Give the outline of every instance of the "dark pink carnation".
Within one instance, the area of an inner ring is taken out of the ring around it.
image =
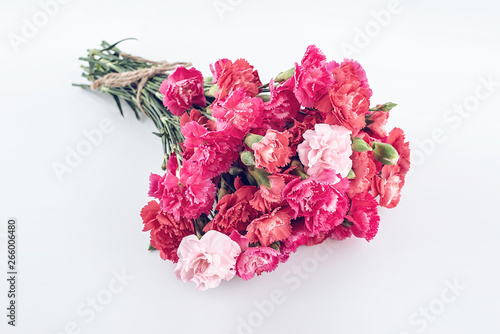
[[[172,114],[179,116],[183,114],[186,110],[194,105],[205,107],[206,103],[203,87],[204,80],[202,73],[194,68],[187,69],[183,66],[179,66],[175,70],[167,79],[162,82],[159,90],[164,96],[163,105],[169,109]]]
[[[249,247],[245,252],[241,253],[236,262],[236,274],[244,280],[250,280],[255,274],[259,275],[263,272],[271,272],[276,269],[280,261],[280,253],[275,249],[268,247]]]
[[[321,233],[317,235],[313,233],[306,227],[304,218],[300,216],[300,218],[292,222],[292,232],[290,236],[286,239],[280,242],[280,258],[281,262],[286,262],[291,254],[297,251],[298,247],[304,245],[308,246],[312,246],[321,243],[328,237],[328,233]]]
[[[215,230],[229,235],[233,230],[243,233],[246,229],[248,225],[258,214],[252,207],[249,202],[252,198],[257,189],[255,186],[244,186],[238,189],[237,189],[235,193],[226,195],[219,200],[215,209],[218,212],[212,220],[205,226],[204,231]]]
[[[248,97],[243,89],[239,88],[230,94],[225,101],[220,101],[212,105],[212,114],[217,120],[219,130],[226,129],[230,135],[242,139],[251,129],[260,127],[262,123],[263,101],[259,98]]]
[[[323,96],[314,106],[325,115],[325,123],[332,125],[341,125],[351,130],[353,135],[356,135],[361,129],[365,127],[365,114],[369,112],[370,99],[372,92],[367,83],[365,72],[358,63],[351,60],[345,60],[341,65],[335,63],[332,73],[335,80],[335,83],[328,93]]]
[[[320,50],[314,45],[310,45],[307,49],[300,65],[295,64],[295,70],[292,83],[294,88],[294,93],[298,101],[306,108],[310,108],[323,96],[329,91],[334,82],[331,72],[331,64],[326,62],[326,58]]]
[[[242,89],[245,93],[245,95],[252,97],[256,96],[260,92],[259,88],[262,84],[259,78],[258,72],[244,59],[238,59],[233,62],[227,59],[222,59],[210,66],[213,76],[213,83],[218,85],[218,91],[215,93],[216,101],[223,100],[233,91],[237,89]]]
[[[273,79],[269,84],[270,94],[270,100],[264,104],[263,119],[263,125],[264,130],[271,129],[282,131],[285,129],[287,122],[294,120],[297,116],[300,109],[300,104],[296,98],[292,90],[283,84],[275,87]]]
[[[160,251],[160,256],[163,260],[167,259],[177,263],[178,259],[177,250],[180,243],[183,238],[188,235],[194,234],[193,221],[183,218],[177,220],[170,214],[164,214],[161,210],[159,204],[155,201],[151,201],[141,209],[141,218],[143,219],[144,227],[143,231],[150,231],[150,242],[153,247]]]
[[[174,154],[169,159],[169,164],[167,172],[162,177],[152,173],[150,177],[150,185],[149,196],[156,198],[160,200],[160,206],[164,213],[171,213],[178,221],[181,217],[193,219],[197,218],[203,213],[208,214],[212,208],[215,197],[216,188],[210,179],[203,175],[198,167],[186,160],[179,172],[180,177],[176,177],[177,161]]]
[[[250,243],[255,243],[259,242],[263,246],[268,246],[274,242],[277,241],[283,240],[290,236],[291,230],[289,208],[285,207],[286,208],[277,208],[269,214],[263,215],[253,220],[247,228],[247,232],[246,236],[249,240]]]
[[[212,178],[223,173],[228,172],[232,165],[239,157],[238,153],[241,148],[241,140],[228,135],[226,131],[209,131],[196,122],[189,122],[182,127],[181,131],[185,138],[184,145],[185,149],[183,158],[192,162],[199,167],[207,178]]]
[[[294,218],[300,217],[304,217],[306,227],[313,233],[317,235],[329,231],[334,227],[342,223],[343,219],[348,208],[349,202],[346,193],[349,183],[347,179],[343,178],[337,183],[334,184],[325,180],[322,180],[315,176],[311,176],[305,180],[298,178],[292,181],[286,185],[283,191],[283,196],[288,202],[294,213]]]

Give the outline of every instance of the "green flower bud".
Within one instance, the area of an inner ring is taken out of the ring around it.
[[[263,136],[258,135],[254,134],[249,133],[251,134],[247,134],[244,139],[244,142],[247,147],[252,148],[252,145],[261,141],[263,137]]]
[[[295,68],[294,67],[278,74],[275,79],[276,82],[283,82],[293,77],[295,70]]]
[[[356,176],[353,170],[351,169],[348,173],[347,175],[347,179],[354,179]]]
[[[398,162],[399,158],[399,155],[395,148],[391,145],[386,143],[376,142],[372,143],[373,149],[373,154],[375,159],[380,162],[387,165],[394,165]]]
[[[244,164],[249,167],[251,167],[255,166],[255,158],[253,154],[249,151],[243,151],[241,152],[240,153],[240,158],[243,164]]]
[[[396,103],[388,102],[383,104],[379,104],[375,107],[368,110],[372,111],[380,111],[387,112],[389,111],[397,105]]]
[[[358,152],[363,152],[370,151],[372,150],[371,146],[362,139],[357,137],[353,137],[352,140],[352,144],[351,146],[353,151]]]
[[[259,186],[264,185],[266,188],[271,189],[271,182],[269,178],[267,177],[271,174],[267,173],[264,169],[255,168],[253,167],[249,167],[248,171],[256,181],[258,185]]]

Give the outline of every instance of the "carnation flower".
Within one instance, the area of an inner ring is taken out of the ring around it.
[[[389,116],[389,111],[376,111],[369,115],[369,120],[366,125],[366,126],[369,130],[373,136],[374,137],[380,139],[387,137],[387,133],[385,129],[386,124]]]
[[[348,187],[348,180],[345,178],[334,184],[320,179],[316,176],[312,176],[304,180],[297,178],[286,185],[283,191],[283,196],[287,201],[294,214],[293,218],[304,217],[306,226],[310,231],[316,235],[329,231],[342,222],[348,208],[349,202],[345,193]]]
[[[263,122],[262,126],[264,130],[271,129],[282,131],[285,129],[287,122],[295,119],[300,109],[300,105],[293,92],[286,83],[278,86],[274,86],[274,80],[271,80],[269,84],[270,96],[270,100],[263,105]]]
[[[239,245],[224,234],[216,231],[209,231],[200,239],[195,235],[189,235],[182,239],[178,249],[178,254],[179,260],[175,269],[176,277],[184,282],[194,282],[198,290],[203,290],[216,287],[224,280],[228,281],[235,276],[235,269],[236,259],[241,251]]]
[[[229,95],[225,101],[220,101],[212,105],[212,115],[217,119],[218,125],[218,129],[227,129],[229,134],[240,139],[242,139],[251,129],[259,127],[262,123],[263,102],[261,98],[248,97],[242,88],[238,88]]]
[[[179,123],[182,129],[187,123],[192,122],[196,122],[207,129],[211,131],[215,131],[216,129],[216,123],[212,120],[208,119],[207,117],[202,115],[199,110],[195,109],[193,109],[187,113],[183,113],[179,120]]]
[[[229,235],[233,230],[240,232],[244,232],[251,221],[257,217],[257,213],[250,204],[249,201],[252,199],[257,188],[253,186],[244,186],[238,189],[237,189],[235,193],[226,195],[219,200],[215,209],[218,212],[212,220],[204,227],[204,231],[216,230]]]
[[[259,78],[258,72],[244,59],[239,59],[233,62],[227,59],[222,59],[210,66],[213,76],[213,83],[217,85],[218,89],[215,95],[217,101],[223,100],[233,91],[237,89],[242,89],[245,93],[245,95],[252,97],[256,96],[259,92],[259,88],[262,84]]]
[[[352,162],[350,158],[352,153],[350,131],[342,126],[323,124],[316,124],[313,130],[306,130],[303,136],[304,140],[297,148],[300,160],[306,168],[306,172],[310,175],[326,170],[333,170],[338,173],[343,177],[346,177],[352,166]]]
[[[159,90],[164,96],[163,104],[170,110],[172,114],[179,116],[183,114],[187,109],[194,105],[205,107],[206,105],[206,101],[203,88],[203,81],[204,81],[202,73],[194,68],[187,69],[183,66],[179,66],[175,70],[167,79],[162,82]]]
[[[356,177],[350,181],[349,188],[347,193],[350,199],[351,198],[358,194],[366,192],[370,190],[372,186],[373,179],[375,175],[376,171],[376,166],[373,159],[371,152],[353,152],[351,157],[352,161],[352,168]]]
[[[368,241],[371,241],[377,233],[380,219],[377,210],[378,203],[377,203],[372,195],[366,192],[367,193],[360,194],[352,198],[350,209],[346,218],[352,225],[350,228],[353,235],[359,238],[364,238]]]
[[[295,71],[292,83],[294,84],[294,93],[301,105],[307,108],[311,108],[319,99],[329,91],[334,82],[331,72],[331,64],[326,62],[326,58],[318,48],[314,45],[310,45],[307,49],[300,65],[295,64]]]
[[[335,83],[328,93],[323,96],[314,106],[326,116],[325,123],[335,125],[342,125],[351,131],[355,136],[361,129],[365,127],[365,114],[368,113],[372,92],[367,83],[365,72],[358,63],[351,60],[346,60],[341,64],[334,63],[333,75]]]
[[[280,261],[280,253],[274,249],[269,247],[249,247],[245,252],[241,253],[237,260],[236,267],[236,274],[244,280],[250,280],[255,274],[259,275],[263,272],[271,272],[276,269]]]
[[[270,213],[261,216],[251,222],[247,228],[247,232],[246,236],[249,240],[249,242],[254,243],[260,242],[261,246],[268,246],[274,242],[285,239],[291,234],[291,230],[289,208],[285,207],[286,208],[277,208]]]
[[[141,218],[143,219],[144,227],[143,231],[150,231],[150,242],[153,247],[160,251],[160,256],[163,260],[167,259],[177,263],[178,259],[177,252],[178,247],[182,239],[186,236],[194,233],[193,221],[183,218],[177,220],[170,214],[164,214],[161,210],[159,204],[155,201],[150,201],[141,211]]]
[[[180,177],[176,177],[177,161],[174,154],[169,159],[169,164],[167,172],[162,177],[152,173],[150,177],[150,185],[149,196],[156,198],[160,200],[160,206],[163,212],[173,214],[178,221],[181,217],[188,218],[197,218],[203,213],[208,214],[212,207],[215,196],[216,189],[212,181],[201,173],[200,169],[188,161],[185,161],[179,172]]]
[[[254,151],[255,159],[257,168],[265,168],[267,172],[271,174],[279,171],[279,167],[283,167],[289,163],[291,153],[289,145],[289,137],[287,132],[279,132],[275,130],[269,129],[264,137],[258,142],[253,144],[252,148]]]
[[[304,245],[308,246],[312,246],[323,242],[328,236],[328,234],[324,232],[317,234],[312,233],[305,225],[305,220],[302,216],[299,219],[292,221],[292,234],[286,239],[280,242],[280,262],[286,262],[291,254],[297,251],[298,247]]]
[[[237,160],[239,156],[238,152],[241,147],[241,140],[228,135],[226,131],[208,131],[196,122],[189,122],[182,127],[181,131],[185,138],[184,144],[185,150],[183,154],[183,158],[192,162],[203,170],[202,172],[208,179],[229,171],[233,162]]]
[[[405,181],[405,177],[410,167],[410,152],[409,143],[405,141],[404,133],[400,128],[395,128],[390,132],[386,142],[392,145],[397,151],[400,156],[396,165],[383,165],[379,175],[376,176],[372,184],[372,192],[375,197],[380,195],[379,204],[384,207],[393,208],[399,203],[401,194],[400,193]]]
[[[271,185],[270,189],[262,185],[261,185],[259,190],[255,193],[253,198],[250,202],[250,205],[256,210],[262,213],[269,213],[278,207],[284,206],[283,203],[282,191],[285,186],[285,179],[283,175],[278,174],[268,175]]]

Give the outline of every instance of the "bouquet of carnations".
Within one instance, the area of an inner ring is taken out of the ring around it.
[[[398,204],[410,163],[409,158],[410,151],[402,130],[396,127],[387,133],[385,126],[394,103],[379,104],[370,109],[371,91],[364,70],[356,61],[346,59],[340,63],[329,61],[315,45],[308,46],[301,62],[263,85],[256,70],[244,59],[221,59],[209,66],[213,76],[204,78],[201,72],[187,63],[153,62],[121,52],[115,46],[103,42],[103,50],[89,50],[84,76],[93,82],[91,87],[110,94],[114,97],[122,113],[120,98],[126,101],[138,116],[143,112],[155,122],[164,148],[163,175],[151,174],[149,178],[149,196],[153,198],[140,212],[145,230],[150,232],[150,248],[158,250],[161,258],[176,263],[175,274],[184,282],[192,281],[201,290],[218,286],[222,280],[230,280],[236,275],[245,280],[274,270],[302,245],[313,246],[329,239],[342,240],[353,236],[371,241],[379,229],[378,206],[393,208]]]

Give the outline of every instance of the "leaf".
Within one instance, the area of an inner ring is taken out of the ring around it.
[[[116,103],[119,109],[121,116],[124,117],[124,115],[120,101],[120,100],[116,95],[112,95],[112,96]]]

